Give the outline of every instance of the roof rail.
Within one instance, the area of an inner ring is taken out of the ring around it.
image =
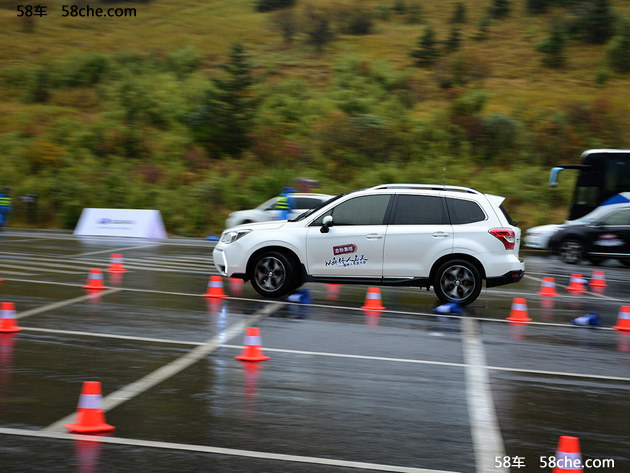
[[[370,189],[376,190],[383,189],[416,189],[439,190],[455,191],[476,194],[482,194],[475,189],[466,187],[445,185],[433,184],[384,184],[382,185],[375,186]]]

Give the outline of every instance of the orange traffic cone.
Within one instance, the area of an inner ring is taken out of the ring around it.
[[[574,294],[579,294],[587,291],[584,285],[585,281],[582,276],[582,274],[574,273],[570,276],[569,284],[567,290]]]
[[[230,290],[232,295],[237,295],[235,296],[241,295],[244,282],[243,279],[237,278],[230,278],[229,281]]]
[[[620,311],[618,315],[617,324],[613,328],[620,331],[630,331],[630,306],[621,306]]]
[[[528,322],[532,320],[532,319],[528,317],[528,311],[526,301],[524,298],[514,298],[512,306],[510,316],[506,319],[515,322]]]
[[[244,348],[242,354],[234,357],[237,359],[244,361],[263,361],[269,359],[269,356],[263,355],[261,338],[259,329],[256,327],[248,327],[244,339]]]
[[[605,278],[604,271],[596,270],[594,270],[592,276],[591,283],[590,281],[590,286],[596,288],[600,288],[607,287],[607,285],[605,281]]]
[[[381,299],[381,295],[379,287],[369,287],[366,294],[365,303],[361,308],[367,310],[383,310],[386,308],[382,304]]]
[[[124,267],[122,254],[115,253],[111,254],[110,265],[107,269],[108,272],[125,272],[126,270]]]
[[[555,462],[556,466],[551,473],[583,473],[583,468],[579,440],[577,437],[567,436],[560,436],[555,456]]]
[[[101,383],[98,381],[84,381],[77,410],[77,423],[64,424],[71,432],[84,433],[107,432],[115,429],[115,427],[106,423],[104,413],[102,409]]]
[[[554,278],[550,277],[543,277],[540,290],[537,294],[546,297],[554,297],[558,295],[555,290],[555,282]]]
[[[341,287],[341,284],[332,283],[328,283],[326,284],[327,290],[327,296],[328,300],[337,300],[339,296]]]
[[[227,297],[223,290],[223,284],[221,276],[211,276],[209,280],[206,294],[203,296],[210,297]]]
[[[22,330],[22,328],[18,327],[16,321],[15,314],[14,303],[10,302],[2,302],[0,305],[0,333],[11,333],[18,332]]]
[[[102,290],[107,288],[103,283],[103,275],[101,269],[97,268],[91,268],[88,278],[87,283],[83,288],[90,290]]]

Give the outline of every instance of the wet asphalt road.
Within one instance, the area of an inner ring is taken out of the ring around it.
[[[600,466],[583,471],[630,472],[630,334],[613,330],[621,305],[630,305],[629,270],[612,261],[600,266],[570,266],[537,252],[526,256],[526,277],[518,284],[483,291],[481,297],[458,318],[432,315],[437,302],[433,293],[409,288],[381,288],[385,311],[376,314],[363,311],[366,286],[342,286],[337,294],[326,284],[307,285],[314,302],[308,305],[262,300],[250,288],[223,281],[228,298],[212,299],[204,297],[213,268],[210,242],[190,239],[148,240],[74,237],[70,234],[9,231],[0,235],[0,302],[14,302],[20,333],[0,335],[0,463],[3,472],[351,472],[374,471],[425,472],[548,472],[541,466],[553,456],[561,434],[580,437],[582,457]],[[106,436],[81,436],[69,433],[63,424],[73,422],[83,381],[101,381],[106,421],[116,429]],[[106,290],[92,296],[83,290],[90,268],[107,269],[112,253],[122,253],[127,271],[117,279],[105,271]],[[589,280],[594,269],[605,271],[607,287],[601,293],[571,294],[566,291],[570,273],[580,272]],[[242,362],[233,358],[242,352],[243,335],[247,326],[259,327],[267,362]],[[516,325],[506,322],[514,297],[525,297],[531,323]],[[594,309],[599,312],[603,327],[575,327],[570,321]],[[555,277],[557,298],[544,298],[538,295],[543,277]]]

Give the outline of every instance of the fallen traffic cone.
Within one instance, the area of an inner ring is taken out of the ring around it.
[[[558,295],[555,290],[555,282],[554,278],[550,277],[543,277],[540,290],[537,294],[546,297],[554,297]]]
[[[598,270],[594,270],[592,276],[591,283],[590,281],[590,286],[596,288],[600,288],[607,287],[607,285],[605,281],[604,271]]]
[[[259,329],[256,327],[248,327],[244,339],[244,348],[242,354],[234,357],[237,359],[244,361],[263,361],[269,359],[269,356],[263,355],[261,338]]]
[[[586,281],[583,279],[582,274],[573,273],[570,278],[569,283],[567,290],[573,294],[577,294],[585,292],[587,290],[584,285]]]
[[[16,321],[15,314],[14,303],[10,302],[2,302],[0,305],[0,333],[12,333],[17,332],[22,330],[22,328],[18,327]]]
[[[570,322],[575,325],[586,326],[590,325],[591,326],[600,326],[602,325],[601,321],[599,317],[599,311],[589,311],[588,313],[582,316],[575,318]]]
[[[83,288],[90,290],[100,290],[107,289],[103,282],[103,275],[101,269],[97,268],[92,268],[89,274],[87,284]]]
[[[528,322],[532,320],[532,319],[528,317],[528,311],[526,301],[524,298],[514,298],[512,306],[510,316],[506,319],[515,322]]]
[[[369,287],[366,295],[365,304],[360,308],[367,310],[383,310],[386,308],[382,304],[381,299],[381,295],[379,287]]]
[[[560,436],[555,456],[555,467],[551,473],[583,473],[582,461],[579,440],[577,437],[567,436]]]
[[[126,270],[124,267],[123,262],[123,258],[121,254],[116,253],[112,254],[111,253],[110,265],[107,269],[108,272],[125,272]]]
[[[298,289],[288,296],[287,301],[296,303],[305,304],[310,304],[313,302],[309,292],[307,289]]]
[[[223,290],[223,284],[221,276],[211,276],[209,280],[206,294],[203,296],[215,298],[220,297],[228,297]]]
[[[460,305],[456,302],[448,302],[450,303],[443,304],[433,309],[433,313],[439,314],[443,314],[462,315],[462,310]]]
[[[84,381],[77,409],[77,419],[76,423],[64,424],[70,431],[78,433],[86,433],[107,432],[115,429],[115,427],[106,423],[104,413],[102,409],[101,383],[98,381]]]
[[[620,331],[630,331],[630,306],[621,306],[620,311],[618,315],[617,324],[613,328]]]

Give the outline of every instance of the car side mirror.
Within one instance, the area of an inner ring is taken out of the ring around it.
[[[329,215],[328,215],[323,218],[322,223],[322,227],[320,228],[320,232],[323,233],[328,233],[331,226],[332,228],[333,224],[333,217]]]

